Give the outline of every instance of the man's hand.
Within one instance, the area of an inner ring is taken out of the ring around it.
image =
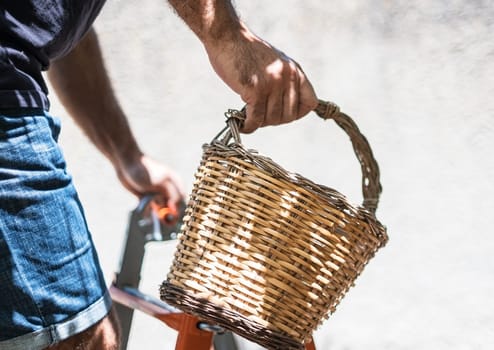
[[[252,33],[238,17],[230,0],[168,0],[179,15],[201,40],[207,52],[213,68],[224,82],[234,91],[239,94],[247,105],[247,118],[241,131],[248,133],[252,132],[261,126],[274,125],[290,122],[305,115],[317,106],[317,98],[311,85],[300,66],[286,55]]]
[[[311,84],[298,64],[283,53],[251,33],[245,27],[241,32],[239,37],[234,41],[217,42],[216,44],[206,46],[210,61],[216,72],[231,89],[239,94],[246,104],[247,117],[242,128],[242,132],[249,133],[260,127],[288,123],[304,116],[317,106],[317,98]]]
[[[160,195],[163,199],[167,206],[174,210],[178,210],[178,205],[184,199],[185,195],[182,183],[179,176],[175,172],[149,157],[145,155],[142,155],[132,161],[123,163],[117,169],[117,175],[124,187],[139,197],[151,193]]]

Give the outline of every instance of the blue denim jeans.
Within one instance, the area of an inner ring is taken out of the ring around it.
[[[88,230],[82,208],[70,176],[66,171],[65,162],[57,141],[60,125],[59,120],[41,111],[0,113],[0,350],[41,349],[86,329],[100,320],[110,311],[111,303],[93,243]]]

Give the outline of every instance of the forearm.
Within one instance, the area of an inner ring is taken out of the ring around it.
[[[121,163],[140,156],[140,151],[130,129],[126,118],[118,103],[111,86],[109,78],[105,69],[96,34],[92,29],[72,52],[60,59],[53,62],[48,72],[49,79],[58,97],[68,112],[89,138],[96,146],[116,167]]]
[[[178,14],[203,43],[213,68],[221,79],[234,91],[239,94],[242,99],[246,104],[247,116],[242,128],[242,132],[251,132],[261,126],[274,125],[290,122],[305,115],[317,105],[317,100],[314,90],[301,68],[296,62],[250,31],[237,15],[230,0],[168,0]]]
[[[203,43],[206,47],[211,45],[215,45],[229,41],[233,41],[245,28],[238,16],[230,0],[167,0],[178,14]]]

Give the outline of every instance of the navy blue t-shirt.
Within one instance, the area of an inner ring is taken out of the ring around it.
[[[47,110],[49,106],[47,95],[48,91],[41,72],[47,69],[51,60],[67,54],[87,32],[104,4],[105,0],[0,0],[0,109],[26,108],[42,108]]]

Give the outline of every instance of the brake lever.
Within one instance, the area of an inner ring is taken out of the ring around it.
[[[130,227],[136,227],[144,237],[146,242],[153,241],[166,241],[176,239],[182,225],[185,211],[185,202],[181,202],[178,207],[177,210],[159,205],[156,199],[157,195],[145,195],[140,201],[136,208],[132,213],[130,223]]]

